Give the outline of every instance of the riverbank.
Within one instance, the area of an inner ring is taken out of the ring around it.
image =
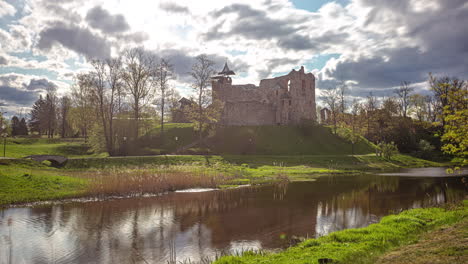
[[[337,174],[354,174],[386,171],[409,167],[441,166],[445,164],[423,160],[404,155],[396,155],[390,161],[370,154],[368,155],[314,155],[292,156],[229,155],[223,156],[177,155],[127,157],[81,158],[70,159],[64,167],[60,168],[49,167],[44,164],[28,160],[17,159],[13,160],[0,160],[0,206],[11,204],[63,198],[112,195],[131,196],[170,191],[188,188],[202,187],[219,188],[247,184],[261,184],[282,180],[299,181],[312,180],[316,177]]]
[[[466,247],[462,245],[454,245],[452,240],[459,236],[461,232],[466,232],[466,225],[468,217],[468,201],[464,200],[463,204],[444,208],[429,208],[408,210],[396,215],[390,215],[382,218],[380,222],[364,228],[354,229],[349,229],[332,233],[316,239],[310,239],[303,242],[282,252],[269,254],[264,252],[259,253],[251,252],[246,252],[241,256],[225,256],[214,262],[218,264],[229,264],[234,263],[238,264],[259,263],[309,263],[409,263],[408,260],[412,258],[420,258],[419,254],[424,254],[431,249],[423,247],[428,240],[437,241],[431,256],[424,256],[433,261],[416,263],[466,263]],[[435,238],[434,235],[441,233],[443,229],[447,229],[454,233],[453,237],[444,233],[446,238]],[[442,257],[448,255],[456,262],[433,262],[435,260],[439,261]],[[382,257],[381,255],[392,250],[397,250]],[[457,252],[458,248],[463,252]],[[323,262],[319,262],[321,258]]]
[[[434,263],[443,264],[464,263],[468,263],[468,243],[467,239],[468,219],[464,218],[465,219],[453,225],[440,227],[433,231],[425,233],[418,242],[414,244],[396,249],[385,254],[377,260],[377,263],[384,264],[404,264],[408,263],[417,264]]]

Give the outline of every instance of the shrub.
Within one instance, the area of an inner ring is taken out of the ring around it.
[[[386,159],[391,159],[391,157],[399,153],[398,150],[398,149],[394,142],[387,143],[385,142],[381,142],[379,143],[378,143],[376,151],[377,151],[377,156],[383,157]]]

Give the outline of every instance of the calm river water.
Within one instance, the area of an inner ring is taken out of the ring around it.
[[[119,199],[107,201],[75,202],[0,210],[0,263],[167,263],[171,259],[196,261],[225,252],[237,252],[249,249],[279,249],[287,247],[292,236],[316,237],[338,230],[365,226],[377,221],[387,214],[410,208],[425,207],[463,199],[467,189],[461,177],[423,177],[412,174],[403,176],[339,176],[321,177],[315,181],[233,189],[220,191],[172,193],[157,197]]]

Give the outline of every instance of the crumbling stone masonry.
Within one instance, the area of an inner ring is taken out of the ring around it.
[[[315,86],[315,76],[311,73],[304,73],[304,66],[298,71],[293,69],[289,74],[274,78],[261,80],[259,87],[253,84],[233,85],[232,80],[229,76],[234,74],[226,64],[222,72],[217,76],[212,78],[213,99],[218,99],[223,102],[224,106],[220,123],[224,125],[296,125],[306,121],[316,121]]]

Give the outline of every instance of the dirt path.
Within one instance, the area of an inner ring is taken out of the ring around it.
[[[411,245],[402,247],[386,254],[380,258],[374,263],[391,264],[459,264],[468,263],[468,219],[467,219],[453,226],[446,228],[442,228],[425,234],[418,243]]]

